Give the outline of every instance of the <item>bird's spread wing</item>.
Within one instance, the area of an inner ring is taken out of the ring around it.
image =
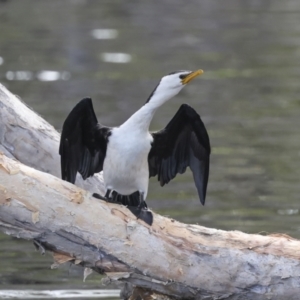
[[[158,132],[152,133],[153,139],[153,143],[148,157],[149,169],[149,177],[157,175],[161,185],[162,186],[167,183],[175,177],[177,173],[183,174],[188,166],[192,171],[194,179],[198,192],[201,203],[204,204],[209,173],[209,166],[210,146],[209,137],[205,127],[200,117],[194,109],[184,103],[173,118],[165,128]]]
[[[110,128],[99,125],[93,108],[92,101],[90,98],[85,98],[76,105],[70,113],[64,123],[62,131],[59,152],[61,156],[61,174],[63,179],[73,183],[75,182],[77,171],[81,174],[84,179],[89,177],[103,169],[103,162],[105,157],[107,145],[107,138],[110,133]]]

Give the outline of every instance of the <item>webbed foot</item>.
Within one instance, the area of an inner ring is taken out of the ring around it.
[[[96,198],[101,200],[108,201],[108,199],[104,196],[101,195],[97,193],[93,193],[92,196]]]
[[[98,199],[103,200],[107,202],[114,203],[119,203],[112,197],[111,196],[111,190],[107,190],[106,194],[104,195],[106,196],[103,196],[97,193],[93,193],[92,196]]]
[[[153,213],[148,210],[144,208],[132,206],[127,206],[127,207],[137,218],[142,220],[146,223],[151,226],[153,222]]]
[[[122,204],[126,206],[137,218],[142,220],[146,223],[151,226],[153,222],[153,214],[147,209],[147,205],[145,201],[143,199],[143,194],[139,194],[139,204],[138,206],[126,205],[129,204],[124,201],[120,202],[118,201],[118,197],[111,192],[111,190],[107,190],[105,196],[103,196],[97,193],[93,193],[92,196],[98,199],[103,200],[110,203]]]

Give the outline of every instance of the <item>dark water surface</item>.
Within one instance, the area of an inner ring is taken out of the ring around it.
[[[262,232],[266,233],[281,232],[300,238],[299,206],[300,176],[300,2],[296,0],[281,0],[181,1],[172,0],[149,2],[141,1],[25,0],[0,1],[0,81],[58,129],[73,106],[83,97],[91,96],[100,121],[107,125],[119,125],[144,103],[159,79],[165,74],[178,69],[204,69],[204,75],[190,84],[175,98],[160,109],[153,120],[152,129],[161,129],[172,117],[182,102],[190,103],[200,114],[209,132],[212,147],[211,168],[206,207],[200,205],[190,172],[177,178],[166,187],[160,188],[155,179],[151,180],[148,203],[153,210],[181,221],[228,230],[240,230],[251,233]],[[51,256],[40,256],[29,242],[12,239],[0,234],[0,288],[99,288],[99,276],[92,276],[83,284],[81,271],[72,266],[59,270],[50,270]]]

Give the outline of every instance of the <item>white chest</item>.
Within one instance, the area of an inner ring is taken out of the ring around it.
[[[152,137],[148,132],[144,133],[125,130],[121,128],[114,128],[109,139],[103,171],[104,181],[107,189],[112,189],[123,195],[128,195],[136,191],[140,191],[144,193],[146,198],[148,187],[149,176],[148,163],[148,155],[151,147]]]

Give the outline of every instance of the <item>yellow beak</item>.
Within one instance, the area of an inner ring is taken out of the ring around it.
[[[203,74],[204,72],[203,70],[199,69],[199,70],[192,72],[189,74],[183,79],[182,80],[182,84],[186,84],[188,83],[196,77]]]

